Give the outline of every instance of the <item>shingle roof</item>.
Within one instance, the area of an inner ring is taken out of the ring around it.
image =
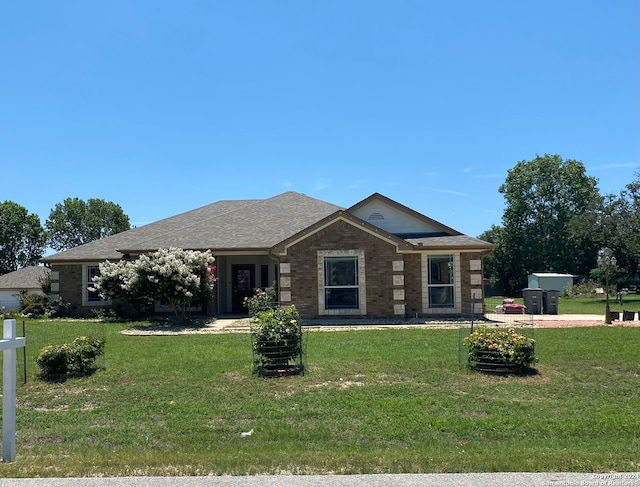
[[[489,250],[493,249],[495,245],[485,241],[465,235],[459,234],[460,235],[440,236],[417,238],[412,238],[406,239],[407,241],[418,248],[443,249],[470,249]]]
[[[43,266],[29,266],[0,276],[0,288],[5,290],[14,289],[18,290],[23,289],[41,289],[41,279],[49,273],[51,270]]]
[[[311,231],[313,227],[344,208],[294,192],[287,192],[267,199],[257,200],[224,200],[74,248],[43,258],[41,262],[54,263],[112,260],[118,260],[126,253],[137,254],[170,247],[199,250],[209,249],[214,252],[247,250],[254,251],[266,251],[303,231]],[[460,249],[491,250],[495,245],[462,234],[388,199],[401,210],[410,212],[450,233],[446,236],[435,236],[405,239],[416,248],[443,249]],[[345,212],[343,216],[358,207],[360,203]],[[374,198],[386,198],[376,194],[364,201]]]
[[[248,249],[257,250],[267,250],[279,242],[340,209],[341,207],[294,192],[287,192],[271,198],[260,200],[224,200],[150,224],[124,232],[46,257],[41,261],[46,262],[101,260],[107,259],[116,260],[122,257],[122,253],[137,253],[170,247],[179,247],[187,249],[238,250]]]

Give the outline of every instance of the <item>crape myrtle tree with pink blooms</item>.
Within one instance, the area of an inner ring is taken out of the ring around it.
[[[215,279],[214,258],[210,251],[185,250],[178,248],[169,248],[142,255],[134,260],[123,260],[116,262],[106,261],[100,265],[100,275],[93,278],[93,289],[99,292],[104,300],[122,300],[134,305],[150,305],[156,302],[168,302],[173,309],[178,322],[185,324],[190,306],[205,304],[212,298]]]

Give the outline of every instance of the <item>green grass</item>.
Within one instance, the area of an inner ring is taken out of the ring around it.
[[[606,302],[605,296],[600,295],[596,296],[590,296],[570,297],[560,296],[558,303],[558,314],[598,314],[604,316],[605,312]],[[640,311],[640,294],[631,294],[623,296],[623,303],[621,306],[617,300],[617,294],[610,295],[610,310],[622,312],[624,310],[637,312]],[[496,305],[502,301],[503,297],[486,298],[487,309],[494,309]],[[522,304],[523,300],[520,296],[514,300]]]
[[[458,353],[460,335],[457,330],[400,329],[379,331],[313,332],[306,333],[306,375],[272,380],[253,376],[249,335],[127,336],[120,334],[123,324],[102,324],[28,322],[27,341],[45,333],[64,341],[70,335],[84,335],[88,325],[107,339],[103,369],[89,377],[54,384],[33,380],[18,388],[17,461],[0,464],[0,477],[39,476],[256,474],[261,473],[377,473],[501,471],[567,471],[588,472],[633,471],[640,469],[640,387],[640,328],[605,327],[535,330],[539,374],[521,377],[486,376],[459,366]],[[255,434],[243,439],[239,433],[253,429]]]
[[[604,315],[605,311],[606,301],[604,296],[594,296],[590,297],[560,297],[558,305],[559,313],[566,314],[599,314]],[[623,303],[621,306],[617,300],[617,294],[610,295],[610,307],[612,311],[617,311],[621,312],[625,310],[637,312],[640,311],[640,294],[632,294],[623,296]]]

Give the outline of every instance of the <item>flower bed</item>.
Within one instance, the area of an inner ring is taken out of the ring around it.
[[[508,329],[492,330],[480,328],[465,338],[464,343],[468,348],[468,364],[476,370],[488,372],[519,373],[526,371],[536,360],[535,355],[535,340],[524,335],[518,333],[512,328]]]

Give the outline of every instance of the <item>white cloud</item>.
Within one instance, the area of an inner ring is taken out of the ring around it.
[[[468,196],[468,193],[461,192],[456,190],[448,189],[428,188],[432,191],[448,194],[459,196]]]
[[[625,168],[629,168],[640,167],[640,163],[636,162],[629,162],[627,163],[613,163],[605,164],[598,166],[589,167],[589,170],[594,171],[614,169]]]
[[[320,180],[315,182],[313,189],[313,191],[322,191],[329,188],[330,186],[329,182],[325,180]]]

